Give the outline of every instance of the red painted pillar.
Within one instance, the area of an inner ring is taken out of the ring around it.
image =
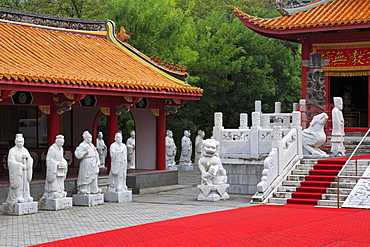
[[[370,75],[368,75],[368,112],[367,110],[368,114],[368,127],[370,127],[370,111],[369,113],[370,107]]]
[[[164,112],[164,108],[160,108],[159,111],[159,116],[156,117],[156,123],[157,129],[156,127],[157,132],[156,137],[157,146],[156,165],[156,169],[159,170],[166,170],[166,148],[165,144],[166,124],[166,116]]]
[[[59,115],[57,112],[56,106],[52,105],[51,107],[50,105],[50,113],[48,116],[48,146],[51,146],[55,141],[56,136],[60,134],[59,125]]]
[[[310,54],[312,51],[312,45],[310,39],[310,35],[306,35],[305,37],[306,39],[302,44],[302,60],[309,60],[310,58]],[[311,68],[307,67],[302,66],[302,88],[301,97],[302,99],[306,99],[306,87],[307,87],[306,83],[307,77],[307,73],[310,69]]]
[[[107,142],[106,144],[108,148],[107,163],[107,170],[108,174],[109,174],[111,167],[111,158],[109,154],[110,153],[109,150],[110,146],[114,141],[115,134],[118,132],[118,115],[116,114],[115,107],[111,107],[110,110],[110,114],[107,118]]]

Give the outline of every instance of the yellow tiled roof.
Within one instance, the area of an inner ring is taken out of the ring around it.
[[[247,14],[237,9],[234,9],[234,13],[246,22],[248,22],[256,26],[263,28],[275,30],[286,30],[319,27],[326,27],[342,25],[359,24],[370,22],[370,0],[334,0],[331,2],[326,2],[315,7],[289,16],[285,16],[269,19],[255,17]]]
[[[106,39],[83,35],[57,31],[51,31],[16,25],[5,24],[0,21],[0,79],[43,82],[44,83],[68,84],[94,86],[102,89],[119,88],[153,90],[159,91],[163,90],[182,93],[200,94],[204,91],[197,87],[193,87],[177,79],[164,74],[152,66],[110,42]]]

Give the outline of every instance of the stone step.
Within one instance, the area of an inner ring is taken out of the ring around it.
[[[337,207],[337,201],[331,200],[320,200],[317,202],[317,206],[330,207]],[[340,207],[344,202],[345,201],[340,201],[339,204]]]
[[[337,199],[337,194],[323,194],[322,197],[323,200],[332,200],[336,201]],[[349,196],[347,195],[340,195],[342,194],[339,195],[340,201],[345,201],[345,199]]]
[[[286,181],[304,181],[305,177],[304,175],[289,175],[286,177]]]
[[[347,188],[339,188],[340,195],[349,195],[352,190],[353,189]],[[327,188],[326,190],[327,194],[337,194],[337,188]]]
[[[276,192],[274,193],[273,194],[273,198],[284,198],[288,199],[292,198],[291,194],[293,193],[285,192]]]
[[[285,204],[287,203],[287,199],[285,198],[270,198],[268,201],[268,203],[275,204]]]
[[[291,175],[306,175],[304,176],[309,175],[309,170],[292,170],[291,173]]]
[[[296,192],[296,187],[283,186],[279,186],[277,189],[277,192]]]
[[[301,170],[308,171],[313,169],[313,165],[315,164],[298,164],[297,166],[296,164],[295,170]]]
[[[348,183],[340,182],[340,188],[342,188],[353,189],[353,188],[355,185],[355,183]],[[330,188],[337,188],[337,182],[333,182],[330,184]]]
[[[315,159],[303,159],[299,162],[302,164],[311,164],[312,165],[317,164],[317,161],[319,160]]]
[[[293,187],[297,187],[301,185],[302,184],[298,181],[290,181],[284,180],[286,181],[283,181],[282,185],[285,186]]]

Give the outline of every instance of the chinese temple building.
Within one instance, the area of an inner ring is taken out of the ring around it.
[[[37,167],[44,158],[48,147],[54,143],[56,135],[63,134],[65,138],[64,148],[71,167],[78,166],[78,160],[74,159],[73,150],[82,140],[82,133],[87,129],[96,141],[98,119],[101,114],[107,115],[107,146],[114,142],[114,136],[118,130],[118,114],[131,114],[135,122],[136,142],[136,169],[166,170],[165,148],[166,114],[174,113],[188,100],[199,100],[204,90],[187,84],[187,74],[184,68],[172,65],[160,64],[156,57],[149,58],[125,42],[129,37],[123,27],[117,35],[113,21],[79,19],[37,14],[0,7],[0,144],[1,161],[6,161],[6,154],[13,145],[16,133],[23,133],[25,140],[25,146],[31,152]]]
[[[234,12],[244,25],[257,33],[267,37],[302,44],[302,60],[310,60],[310,53],[321,53],[323,59],[330,59],[330,64],[321,68],[325,71],[326,78],[325,80],[326,106],[333,102],[333,97],[343,97],[343,112],[346,132],[365,132],[370,125],[370,116],[369,112],[370,104],[370,13],[370,0],[318,0],[307,3],[300,3],[293,6],[278,5],[278,10],[283,16],[268,19],[255,17],[234,8]],[[302,67],[302,98],[305,99],[307,87],[306,83],[308,67]]]

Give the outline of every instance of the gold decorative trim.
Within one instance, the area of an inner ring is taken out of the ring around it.
[[[108,116],[110,115],[110,108],[108,107],[100,107],[101,112],[105,115]]]
[[[181,104],[181,99],[173,99],[173,101],[177,104]]]
[[[124,99],[128,102],[133,102],[133,97],[129,96],[124,96]]]
[[[160,113],[159,109],[151,109],[152,114],[157,117],[161,114]]]
[[[49,115],[50,113],[50,106],[46,105],[40,105],[38,106],[40,111],[45,114]]]
[[[75,94],[67,93],[63,93],[66,98],[70,100],[74,100],[75,98]],[[84,99],[87,95],[88,94],[83,94],[80,99],[80,100]]]
[[[10,91],[8,98],[9,96],[10,98],[18,92],[16,91]]]
[[[325,75],[327,76],[340,77],[346,77],[363,76],[369,76],[370,72],[366,70],[362,71],[326,71]]]

